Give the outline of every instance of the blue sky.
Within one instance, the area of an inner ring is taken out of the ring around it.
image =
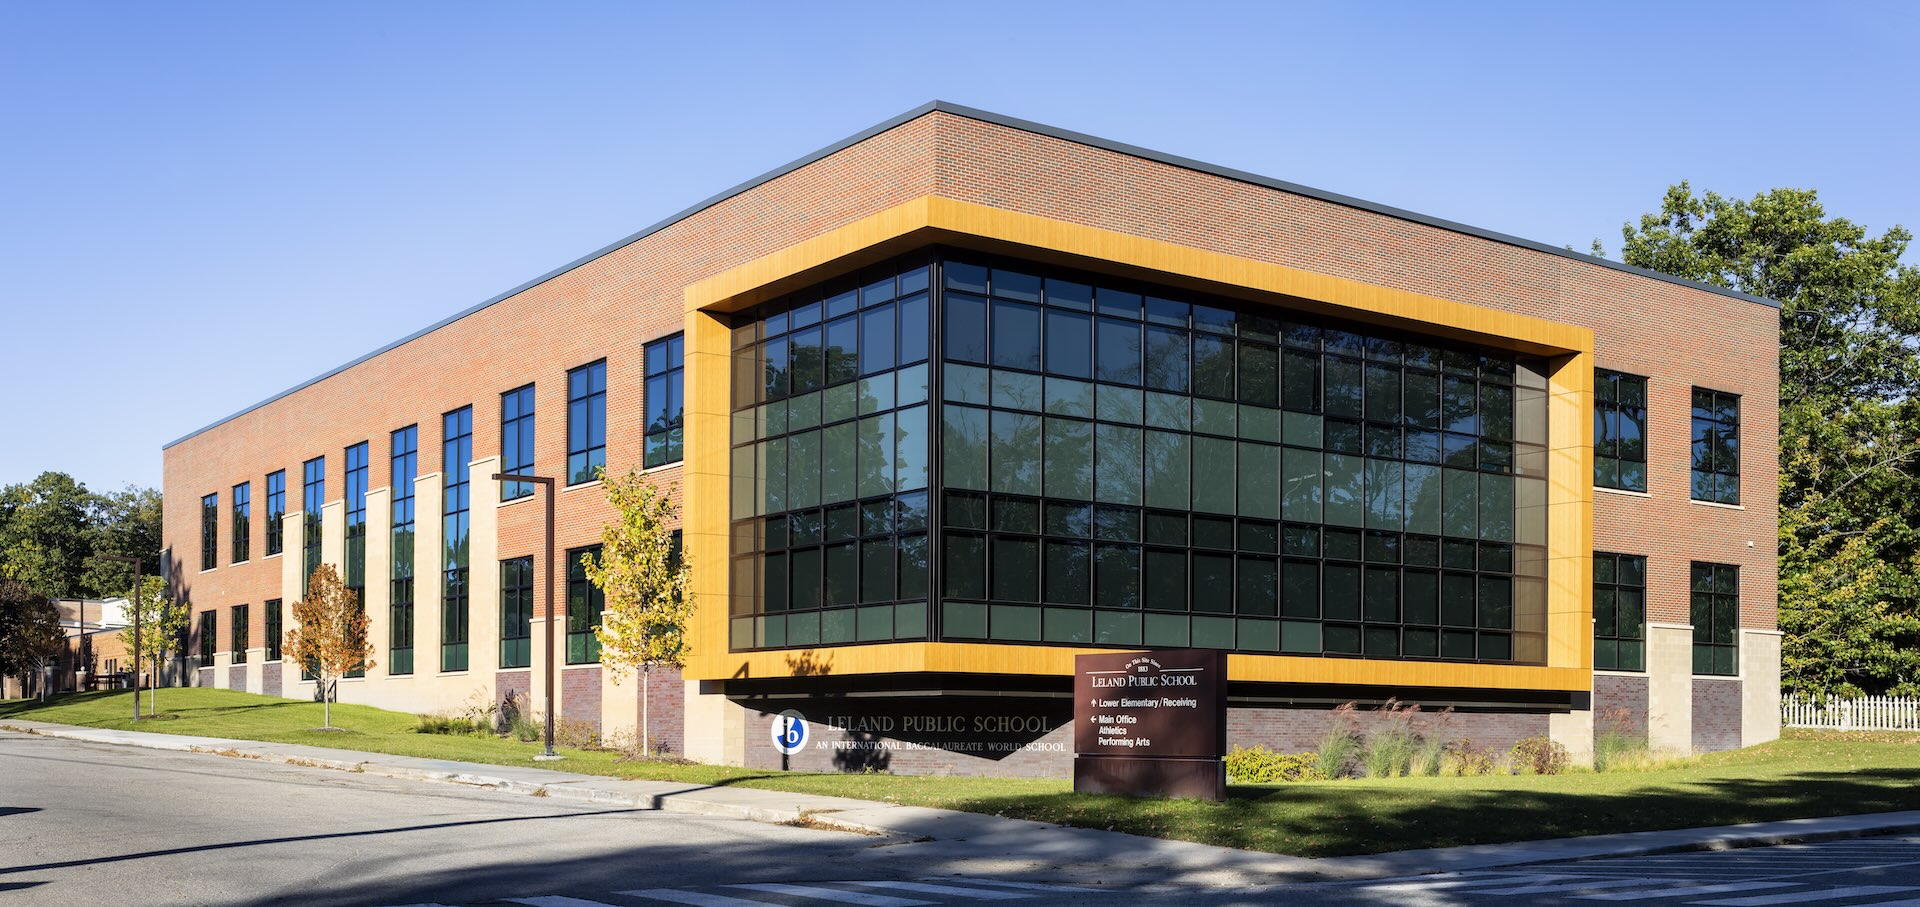
[[[1829,209],[1878,230],[1920,222],[1913,89],[1920,81],[1920,6],[1908,4],[1318,4],[1094,3],[926,4],[48,3],[0,4],[0,315],[0,382],[10,401],[0,485],[63,469],[98,489],[161,483],[161,444],[569,261],[729,186],[936,97],[1583,250],[1596,236],[1617,253],[1620,224],[1652,208],[1672,181],[1743,196],[1777,186],[1817,187]]]

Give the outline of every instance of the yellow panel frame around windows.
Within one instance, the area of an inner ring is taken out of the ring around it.
[[[682,675],[689,680],[765,679],[810,674],[846,675],[911,672],[1071,675],[1074,655],[1101,650],[1061,646],[934,642],[899,642],[754,652],[728,652],[730,374],[731,334],[724,315],[910,249],[937,243],[1016,256],[1269,303],[1281,295],[1289,308],[1549,357],[1548,566],[1544,664],[1505,664],[1234,654],[1229,659],[1230,678],[1241,681],[1527,690],[1591,690],[1592,407],[1593,337],[1590,329],[1081,225],[928,195],[885,210],[691,285],[685,289],[686,440],[683,528],[697,606],[689,637],[692,653]]]

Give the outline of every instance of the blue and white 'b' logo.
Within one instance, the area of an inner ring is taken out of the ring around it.
[[[785,710],[773,719],[771,730],[771,737],[774,747],[782,754],[791,756],[800,753],[805,747],[809,731],[803,715],[796,710]]]

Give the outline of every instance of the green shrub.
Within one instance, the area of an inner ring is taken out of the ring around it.
[[[1570,757],[1566,747],[1544,736],[1533,736],[1518,741],[1510,752],[1509,759],[1512,770],[1517,774],[1527,773],[1541,775],[1556,775],[1565,773],[1569,767]]]
[[[419,715],[414,733],[444,735],[469,735],[485,733],[491,729],[482,726],[477,726],[468,718],[464,716],[434,715]]]
[[[1331,779],[1352,776],[1362,749],[1362,740],[1354,725],[1353,715],[1358,706],[1350,702],[1333,709],[1331,722],[1316,751],[1315,768],[1321,777]]]
[[[1235,746],[1225,758],[1228,780],[1244,783],[1269,783],[1317,780],[1321,778],[1316,765],[1318,754],[1311,752],[1292,754],[1270,751],[1263,744],[1249,748]]]
[[[1450,776],[1469,777],[1493,774],[1498,762],[1492,749],[1477,746],[1470,739],[1462,737],[1446,743],[1442,750],[1441,762],[1438,774]]]

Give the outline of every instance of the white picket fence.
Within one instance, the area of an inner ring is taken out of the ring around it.
[[[1854,699],[1820,699],[1784,698],[1782,702],[1782,724],[1787,727],[1850,730],[1920,730],[1920,699],[1900,697],[1870,696]]]

